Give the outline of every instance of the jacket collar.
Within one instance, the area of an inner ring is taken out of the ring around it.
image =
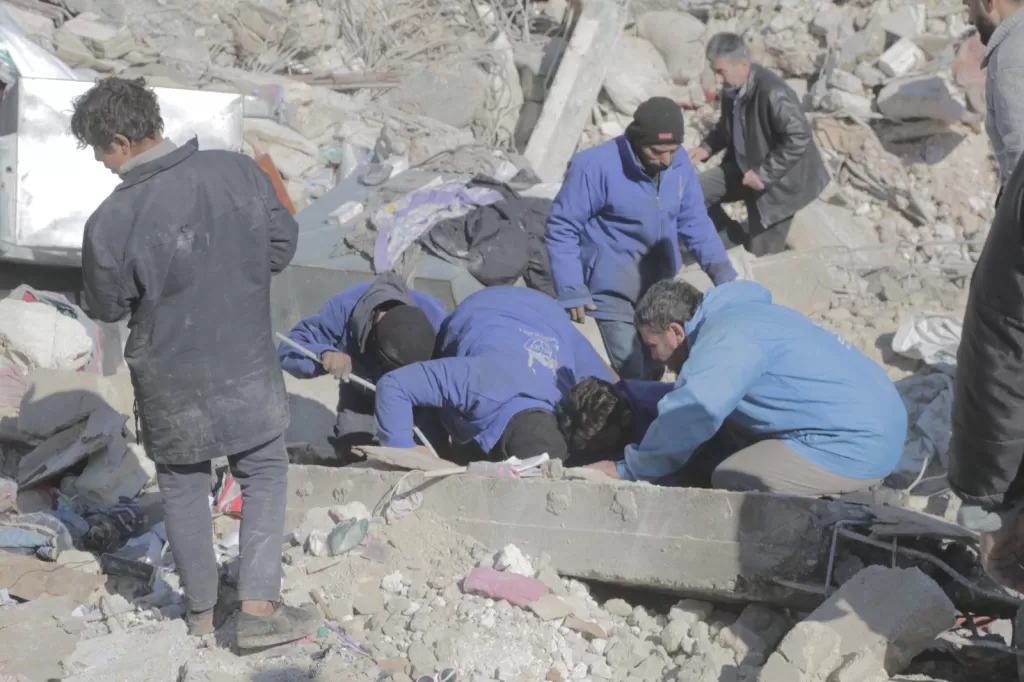
[[[994,52],[1002,42],[1008,38],[1011,32],[1019,28],[1024,27],[1024,8],[1017,10],[1008,18],[999,25],[991,36],[984,55],[981,61],[981,67],[986,68]],[[1017,40],[1024,40],[1024,30],[1021,36]]]
[[[155,175],[176,165],[189,157],[198,150],[198,139],[194,137],[183,145],[167,153],[132,168],[125,173],[120,184],[114,191],[128,188],[147,180]]]

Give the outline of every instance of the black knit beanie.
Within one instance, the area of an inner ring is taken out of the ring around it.
[[[682,144],[684,132],[684,121],[681,109],[677,103],[667,97],[654,97],[639,105],[634,115],[634,121],[626,128],[626,135],[631,144],[638,146],[646,146],[662,144]]]
[[[409,305],[399,305],[389,310],[371,330],[368,347],[385,372],[418,362],[430,360],[433,356],[436,334],[433,326],[422,309]]]

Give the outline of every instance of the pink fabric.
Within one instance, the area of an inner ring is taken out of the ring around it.
[[[543,582],[516,574],[499,571],[492,568],[480,567],[472,569],[463,581],[463,591],[483,595],[496,600],[505,600],[517,606],[524,607],[547,594],[547,588]]]

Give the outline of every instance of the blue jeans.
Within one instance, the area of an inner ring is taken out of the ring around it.
[[[596,320],[599,327],[611,366],[621,379],[659,380],[664,372],[664,366],[652,359],[648,349],[642,341],[632,323],[614,320]]]

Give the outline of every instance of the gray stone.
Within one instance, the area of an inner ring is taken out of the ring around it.
[[[781,654],[773,654],[768,660],[766,664],[761,670],[757,678],[757,682],[804,682],[804,679],[799,669],[789,662]]]
[[[546,621],[559,619],[571,615],[574,611],[574,607],[570,604],[557,596],[548,594],[544,596],[528,605],[530,610],[534,612],[540,619]]]
[[[408,659],[413,668],[423,674],[432,674],[436,672],[438,662],[431,648],[421,642],[413,642],[409,647],[406,653]]]
[[[628,603],[621,599],[616,598],[607,601],[604,605],[604,609],[613,615],[625,618],[632,614],[633,608]]]
[[[923,118],[951,123],[963,120],[967,110],[954,94],[954,86],[943,74],[927,74],[899,79],[891,82],[879,92],[876,102],[879,111],[888,118],[896,120],[919,119]]]
[[[688,638],[690,627],[688,623],[683,620],[673,620],[662,630],[661,637],[662,644],[668,654],[673,655],[681,650],[684,639]]]

